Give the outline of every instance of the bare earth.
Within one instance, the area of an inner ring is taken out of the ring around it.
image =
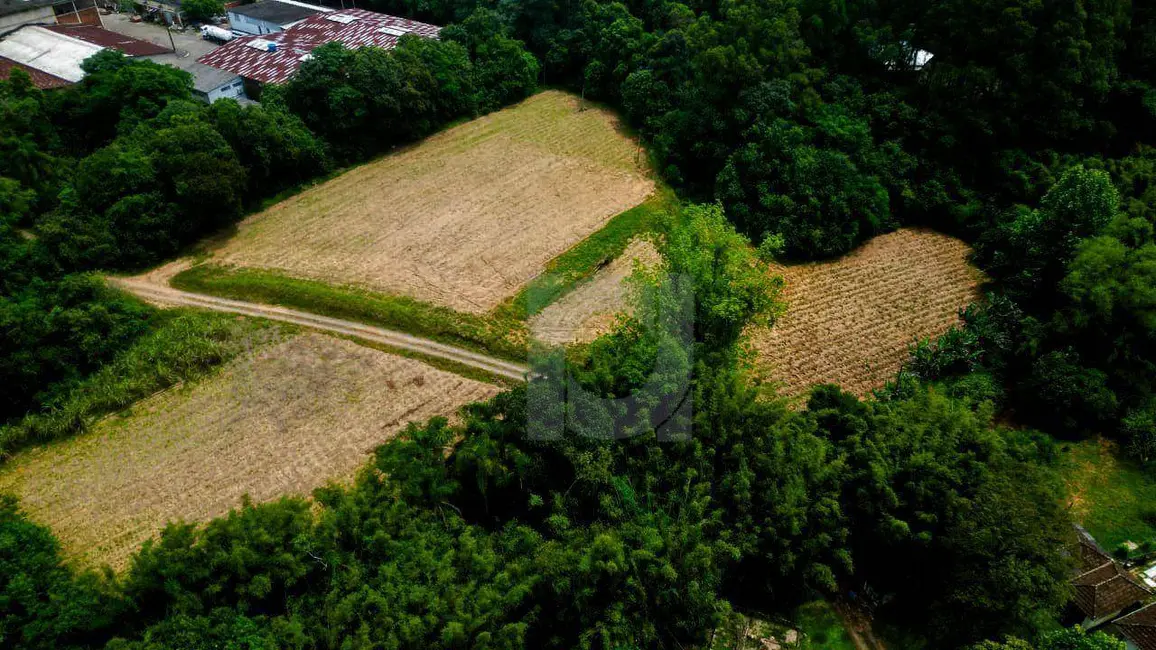
[[[938,336],[958,322],[958,311],[977,299],[982,275],[968,263],[969,247],[957,239],[925,230],[905,229],[874,238],[849,255],[832,262],[777,267],[772,270],[784,277],[787,311],[772,328],[754,331],[751,338],[761,363],[772,379],[782,383],[781,393],[792,398],[804,394],[816,383],[834,383],[857,395],[864,395],[890,381],[907,358],[909,345],[921,338]]]
[[[636,163],[637,145],[622,133],[613,114],[593,108],[579,112],[577,97],[557,91],[546,91],[515,106],[442,132],[408,149],[350,171],[241,222],[238,233],[218,248],[214,261],[281,271],[290,275],[404,295],[466,312],[486,313],[538,274],[547,262],[600,228],[613,216],[642,202],[653,190],[653,183]]]
[[[444,372],[414,360],[386,354],[340,339],[309,333],[259,348],[227,365],[219,374],[194,385],[171,390],[136,404],[127,415],[112,416],[80,438],[19,454],[0,470],[0,491],[14,493],[33,519],[49,526],[60,539],[67,557],[79,565],[124,567],[134,551],[171,520],[202,521],[225,514],[247,494],[258,503],[288,494],[305,495],[330,481],[346,479],[365,463],[368,453],[412,422],[438,415],[453,415],[462,405],[491,397],[499,388]]]
[[[531,335],[539,341],[554,345],[589,342],[611,329],[618,314],[629,306],[629,278],[637,264],[650,269],[661,263],[661,256],[653,243],[644,239],[636,239],[631,241],[621,255],[599,271],[585,283],[581,285],[544,309],[530,320]]]

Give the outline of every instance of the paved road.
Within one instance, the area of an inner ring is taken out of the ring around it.
[[[524,366],[467,350],[391,330],[280,307],[234,300],[187,292],[154,284],[140,278],[110,278],[110,282],[150,302],[173,305],[188,306],[285,322],[353,337],[451,361],[488,372],[501,377],[524,382],[528,369]]]

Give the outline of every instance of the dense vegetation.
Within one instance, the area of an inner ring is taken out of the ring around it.
[[[0,213],[0,416],[10,419],[51,402],[148,331],[155,316],[81,272],[153,264],[280,191],[526,95],[537,83],[558,84],[619,107],[648,143],[658,171],[686,197],[714,205],[688,208],[667,238],[665,257],[696,289],[692,438],[661,441],[643,408],[619,430],[636,434],[617,441],[591,438],[582,422],[569,422],[561,440],[532,440],[526,433],[527,391],[518,388],[473,408],[459,430],[435,420],[380,449],[355,486],[318,492],[319,513],[297,500],[244,508],[203,528],[174,524],[118,578],[69,572],[50,533],[29,523],[10,502],[0,507],[0,641],[16,647],[249,648],[680,648],[704,644],[730,610],[782,611],[813,595],[855,594],[879,617],[938,647],[1113,648],[1113,641],[1076,632],[1045,633],[1066,602],[1068,520],[1048,465],[1055,452],[1050,437],[994,424],[1011,421],[1061,436],[1116,435],[1142,460],[1156,457],[1153,266],[1156,244],[1156,11],[1128,0],[902,0],[857,3],[781,0],[478,3],[474,0],[370,0],[369,7],[450,25],[439,42],[407,39],[393,52],[322,47],[291,82],[266,91],[260,106],[194,104],[183,72],[105,52],[89,60],[85,82],[51,95],[38,92],[18,73],[0,87]],[[992,281],[986,302],[969,310],[965,327],[918,348],[909,369],[875,399],[863,402],[832,387],[817,388],[804,411],[788,411],[747,374],[739,335],[749,322],[773,316],[775,285],[759,271],[744,235],[763,255],[808,260],[842,254],[872,235],[899,225],[926,225],[968,238]],[[593,394],[620,395],[641,384],[651,361],[671,341],[629,323],[568,359],[571,372]],[[589,421],[613,421],[624,414],[589,403]],[[935,56],[919,70],[919,49]]]
[[[592,439],[576,421],[559,441],[534,441],[527,434],[526,389],[516,389],[472,408],[460,433],[437,419],[382,448],[354,487],[321,490],[319,519],[302,500],[248,507],[203,529],[176,524],[138,556],[123,579],[73,578],[58,570],[52,541],[12,511],[1,535],[11,536],[12,562],[26,562],[24,538],[41,539],[40,561],[20,571],[38,581],[31,591],[16,590],[9,634],[36,648],[39,634],[59,645],[121,637],[109,647],[210,647],[242,634],[255,647],[675,647],[703,643],[735,603],[764,608],[794,605],[803,594],[830,592],[846,581],[865,580],[894,597],[888,611],[939,642],[976,640],[1007,631],[1030,635],[1038,620],[1065,603],[1064,517],[1047,481],[1032,462],[1041,452],[1034,441],[992,428],[990,409],[927,391],[903,400],[865,404],[831,386],[815,393],[806,412],[795,413],[760,397],[737,362],[740,331],[752,319],[773,310],[772,285],[717,208],[690,208],[685,224],[671,233],[667,253],[671,269],[692,278],[698,296],[697,329],[707,335],[696,347],[694,437],[680,442],[661,441],[652,431],[621,440]],[[653,334],[627,327],[574,360],[573,370],[589,389],[612,393],[654,350]],[[43,633],[43,621],[84,621],[84,625]],[[52,590],[77,590],[87,595],[57,599]],[[998,551],[984,542],[994,537],[1003,540]]]

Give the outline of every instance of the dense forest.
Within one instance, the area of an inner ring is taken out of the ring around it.
[[[535,440],[526,434],[527,390],[519,387],[472,408],[459,428],[437,419],[382,447],[353,487],[321,490],[314,505],[298,499],[245,507],[206,526],[172,525],[119,576],[70,571],[49,531],[28,521],[10,499],[0,503],[0,646],[23,648],[683,648],[704,646],[730,611],[781,612],[808,598],[856,591],[878,617],[932,647],[1113,648],[1111,639],[1051,630],[1068,600],[1070,521],[1049,465],[1058,439],[1113,435],[1141,461],[1156,458],[1156,101],[1156,7],[1126,0],[840,0],[604,1],[369,0],[365,7],[447,25],[439,41],[405,38],[395,51],[322,47],[285,86],[267,88],[258,106],[194,103],[185,72],[104,52],[87,61],[84,82],[45,94],[18,72],[0,86],[0,423],[51,410],[72,387],[150,334],[159,316],[91,274],[154,265],[280,193],[466,118],[499,108],[543,86],[560,86],[620,109],[648,146],[657,170],[688,202],[663,244],[667,266],[692,280],[696,295],[692,438],[660,441],[645,411],[631,414],[630,438],[600,441],[569,424],[560,440]],[[967,239],[991,282],[963,326],[914,350],[912,361],[888,388],[866,402],[830,386],[817,387],[802,410],[789,410],[752,377],[742,343],[743,328],[777,313],[776,291],[755,259],[809,260],[835,256],[901,224],[926,226]],[[637,385],[664,340],[630,323],[566,360],[577,380],[597,395],[622,395]],[[5,455],[27,443],[76,432],[79,424],[0,440]]]

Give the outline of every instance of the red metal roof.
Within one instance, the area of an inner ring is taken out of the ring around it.
[[[53,89],[63,87],[71,84],[72,82],[1,56],[0,57],[0,80],[7,80],[13,69],[18,68],[23,70],[29,75],[34,86],[43,90]]]
[[[117,50],[128,56],[147,56],[169,53],[170,49],[148,42],[110,31],[97,26],[89,25],[64,25],[58,24],[42,26],[46,29],[97,45]]]
[[[312,16],[282,32],[235,39],[201,57],[198,62],[234,73],[246,78],[266,83],[280,83],[289,78],[300,66],[304,57],[317,47],[330,42],[340,42],[350,48],[373,46],[389,49],[395,47],[402,33],[411,33],[419,36],[436,38],[441,28],[437,26],[361,9],[346,9]],[[274,51],[254,47],[262,43],[273,43]]]

